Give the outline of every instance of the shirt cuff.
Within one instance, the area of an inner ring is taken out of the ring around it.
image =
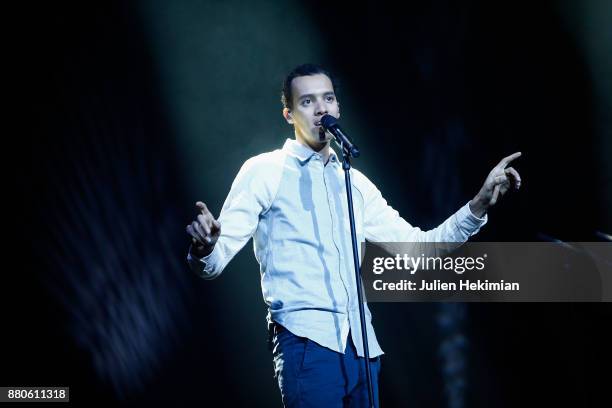
[[[482,222],[481,226],[482,225],[487,222],[487,214],[485,211],[484,217],[480,218],[478,217],[472,212],[469,203],[470,203],[469,201],[466,205],[467,208],[472,218],[479,222]]]
[[[469,206],[469,201],[459,210],[457,214],[459,223],[462,230],[467,232],[471,236],[478,232],[480,228],[486,224],[488,220],[488,216],[485,212],[484,217],[480,218],[473,214]]]
[[[189,247],[189,251],[187,257],[187,261],[192,265],[197,266],[197,270],[200,270],[204,272],[204,274],[209,275],[214,271],[214,265],[218,264],[219,260],[219,252],[217,249],[218,245],[215,245],[212,252],[206,256],[199,258],[191,253],[192,246]]]

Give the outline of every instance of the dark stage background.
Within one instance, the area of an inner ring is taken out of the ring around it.
[[[597,231],[611,233],[612,6],[606,1],[516,1],[308,2],[173,1],[29,3],[14,15],[12,34],[7,39],[16,46],[18,74],[6,78],[20,92],[10,103],[26,116],[4,134],[5,217],[2,348],[0,386],[70,386],[72,404],[221,406],[281,406],[266,342],[265,307],[250,242],[216,281],[203,281],[192,274],[184,261],[188,240],[183,228],[195,216],[194,201],[203,199],[217,216],[235,173],[249,156],[279,147],[293,133],[281,116],[280,87],[284,74],[303,61],[323,63],[339,76],[343,121],[365,153],[354,164],[376,183],[392,206],[414,225],[431,229],[475,195],[492,166],[515,150],[524,152],[516,165],[524,180],[520,193],[506,197],[489,214],[490,222],[475,239],[483,241],[538,241],[547,236],[568,241],[598,241]],[[612,364],[611,308],[606,304],[397,304],[371,304],[377,334],[385,351],[380,390],[382,407],[609,406],[609,383]]]

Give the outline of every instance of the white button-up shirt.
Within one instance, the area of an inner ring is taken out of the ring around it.
[[[334,351],[344,353],[349,331],[359,355],[364,356],[362,344],[344,173],[336,154],[332,151],[326,166],[321,155],[294,140],[287,139],[282,149],[258,155],[246,161],[234,181],[220,214],[221,234],[211,254],[201,260],[188,254],[187,259],[191,269],[207,280],[218,276],[229,262],[250,238],[254,237],[254,252],[260,266],[262,293],[269,310],[268,318],[282,325],[296,335],[307,338]],[[433,230],[424,231],[409,224],[388,204],[374,184],[354,167],[351,172],[357,238],[360,243],[366,240],[373,242],[464,242],[486,223],[487,218],[478,218],[472,214],[467,204]],[[383,354],[371,323],[371,313],[366,303],[365,308],[370,358]]]

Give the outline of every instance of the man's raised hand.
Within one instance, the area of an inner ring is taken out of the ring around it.
[[[478,194],[470,203],[470,207],[472,211],[476,216],[481,217],[485,214],[488,208],[496,204],[499,198],[505,194],[511,189],[518,190],[521,185],[521,178],[518,172],[512,167],[507,167],[511,162],[521,156],[521,152],[516,152],[504,158],[491,170]]]
[[[192,239],[192,254],[200,258],[211,253],[220,235],[221,229],[221,225],[213,216],[203,202],[200,201],[196,202],[196,207],[199,213],[194,221],[190,224],[186,226],[186,230]]]

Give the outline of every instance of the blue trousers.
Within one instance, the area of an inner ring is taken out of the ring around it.
[[[278,326],[273,338],[273,352],[275,375],[277,377],[284,407],[342,408],[347,407],[361,407],[368,408],[368,394],[365,367],[365,358],[357,356],[356,350],[349,333],[347,346],[344,355],[319,345],[313,341],[306,338],[296,336],[288,330]],[[378,379],[380,371],[380,356],[370,359],[375,407],[378,407]]]

